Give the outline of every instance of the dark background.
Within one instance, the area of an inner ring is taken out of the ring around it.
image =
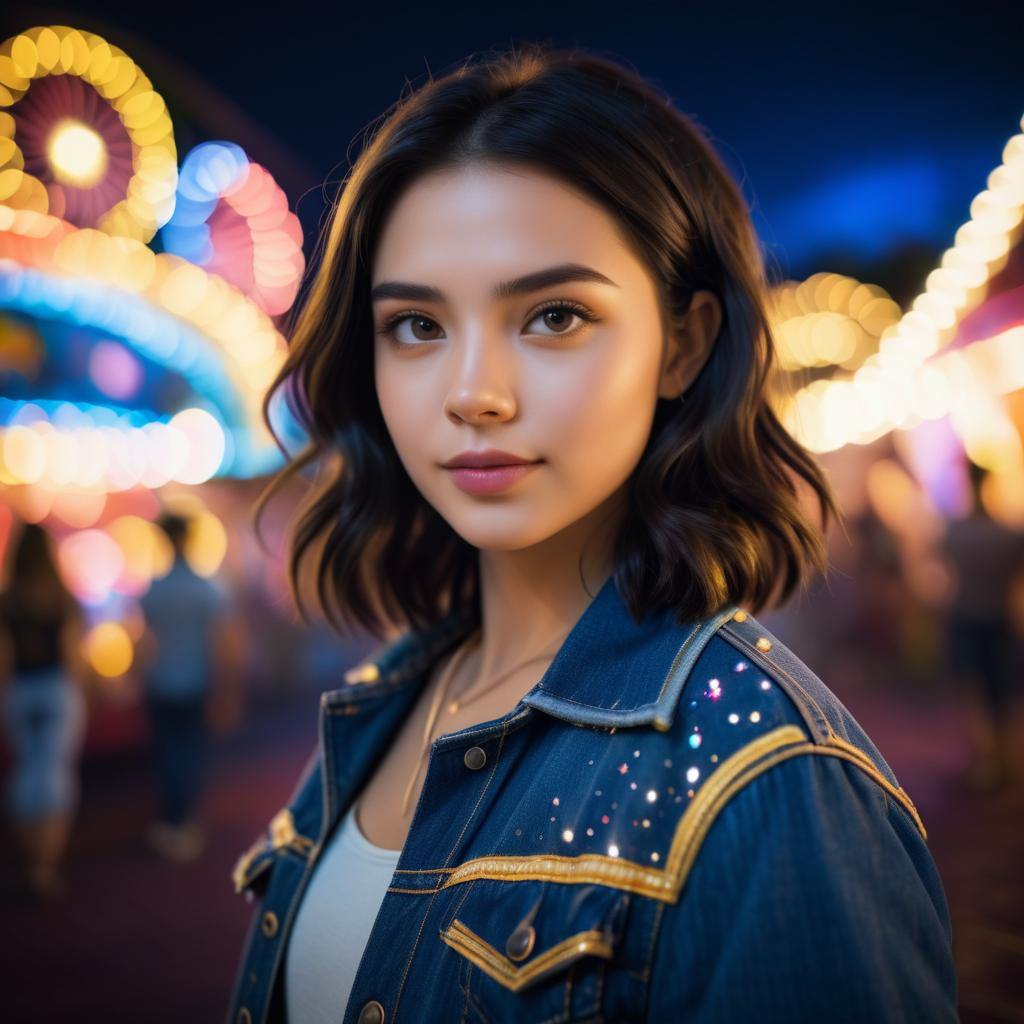
[[[231,139],[270,169],[290,197],[310,242],[323,212],[323,183],[338,182],[347,168],[350,143],[409,88],[463,60],[469,53],[531,39],[583,47],[624,59],[703,125],[745,189],[763,244],[789,277],[803,277],[822,269],[854,273],[859,265],[884,264],[903,248],[921,246],[935,253],[947,247],[1024,112],[1024,14],[1016,3],[847,5],[663,4],[652,3],[380,4],[319,5],[298,0],[283,6],[196,4],[8,5],[2,17],[5,37],[34,24],[68,24],[94,31],[123,48],[143,68],[172,110],[180,158],[196,143],[212,138]],[[899,283],[861,273],[855,275],[899,292]]]

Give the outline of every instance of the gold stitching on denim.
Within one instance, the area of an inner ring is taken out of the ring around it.
[[[455,868],[440,888],[479,878],[606,884],[628,891],[670,902],[676,901],[687,871],[704,836],[721,806],[717,795],[760,758],[781,746],[798,743],[806,750],[806,734],[796,726],[786,724],[751,742],[725,760],[701,788],[677,824],[664,869],[651,868],[626,859],[597,854],[586,854],[573,857],[555,854],[520,857],[502,856],[474,858]]]
[[[261,835],[238,859],[232,871],[232,879],[236,893],[240,893],[256,877],[274,862],[270,859],[250,876],[249,872],[253,861],[262,852],[289,849],[307,858],[311,850],[316,845],[314,840],[295,831],[292,811],[286,807],[278,811],[271,820],[265,834]]]
[[[533,880],[580,884],[587,883],[611,885],[624,890],[665,899],[667,890],[661,872],[656,869],[647,869],[637,863],[595,854],[572,857],[557,855],[538,855],[523,857],[484,857],[471,859],[458,867],[440,888],[482,878],[498,880],[529,881]]]
[[[296,834],[293,816],[290,809],[286,807],[278,811],[271,820],[269,827],[269,831],[272,843],[275,849],[288,843]]]
[[[568,884],[594,883],[608,885],[670,903],[675,902],[703,839],[718,812],[736,792],[772,766],[791,757],[804,754],[831,756],[846,760],[865,771],[889,793],[906,805],[926,842],[926,830],[911,802],[902,789],[897,790],[874,767],[837,746],[833,748],[806,742],[777,751],[758,763],[753,771],[749,771],[750,762],[739,764],[707,802],[709,806],[702,809],[701,816],[706,822],[695,825],[693,834],[685,837],[684,825],[690,824],[685,814],[677,826],[672,849],[687,847],[694,852],[688,860],[680,854],[678,863],[669,856],[671,867],[679,873],[673,878],[669,865],[662,871],[619,858],[585,855],[573,858],[559,855],[541,855],[517,858],[509,857],[476,858],[456,867],[447,881],[435,889],[415,890],[390,890],[417,893],[434,893],[448,886],[478,879],[525,881],[537,880]],[[732,760],[727,759],[711,778],[715,778]],[[711,808],[716,812],[709,820],[705,816]],[[695,800],[706,790],[706,783]]]
[[[249,869],[256,856],[265,849],[265,841],[262,837],[255,842],[238,858],[232,871],[232,879],[236,895],[240,893],[259,872],[249,878]]]
[[[272,845],[275,850],[284,847],[288,847],[302,853],[308,852],[315,844],[314,840],[297,832],[295,828],[293,816],[291,810],[286,807],[279,811],[270,822],[269,829]]]
[[[378,665],[373,662],[365,662],[350,669],[344,673],[344,677],[345,681],[351,684],[372,684],[377,682],[380,678],[381,673]]]
[[[927,832],[922,820],[909,795],[901,786],[894,786],[879,770],[874,762],[866,752],[838,736],[819,705],[807,691],[788,671],[773,660],[764,658],[772,670],[778,673],[791,683],[814,709],[821,723],[825,725],[827,733],[825,744],[841,748],[851,755],[853,760],[891,795],[904,806],[923,838],[927,842]],[[753,647],[735,631],[726,629],[727,634],[753,652]]]
[[[813,754],[837,757],[851,762],[863,770],[865,766],[860,760],[853,757],[844,750],[829,748],[807,743],[777,751],[756,765],[753,771],[744,776],[740,775],[730,780],[728,785],[722,790],[720,803],[724,806],[735,793],[769,768],[794,756],[805,754]],[[891,784],[876,772],[877,779],[888,791],[892,790]]]
[[[800,754],[815,754],[844,758],[861,769],[906,807],[925,840],[928,836],[913,804],[902,788],[894,787],[878,770],[864,752],[835,736],[826,745],[809,742],[805,733],[794,724],[780,727],[749,743],[722,762],[699,791],[677,824],[664,869],[655,869],[626,859],[594,854],[572,857],[554,854],[519,857],[498,856],[474,858],[452,868],[437,870],[449,876],[437,889],[399,890],[426,893],[478,879],[523,881],[535,880],[569,884],[601,883],[674,904],[703,841],[718,813],[734,794],[759,774],[781,761]]]
[[[925,828],[925,823],[907,792],[901,785],[893,785],[861,749],[829,729],[827,743],[831,746],[836,746],[849,753],[859,766],[865,770],[894,800],[898,800],[905,808],[920,832],[922,839],[928,842],[928,834]]]
[[[528,964],[517,966],[461,921],[456,918],[441,936],[445,943],[470,960],[497,982],[512,991],[517,991],[529,985],[542,975],[555,970],[588,954],[611,959],[613,950],[604,933],[592,928],[568,937],[537,956]]]
[[[773,730],[746,745],[725,760],[698,791],[677,826],[666,863],[665,874],[672,879],[673,903],[708,830],[727,799],[721,796],[733,780],[742,778],[752,765],[764,756],[781,747],[806,741],[806,734],[796,726],[786,725]]]
[[[309,851],[313,845],[313,841],[303,836],[297,836],[295,840],[279,848],[268,846],[263,838],[256,841],[236,862],[231,875],[236,894],[240,893],[254,880],[273,864],[274,860],[270,857],[254,872],[250,870],[253,862],[261,852],[274,852],[278,849],[289,849],[304,857],[308,857]]]

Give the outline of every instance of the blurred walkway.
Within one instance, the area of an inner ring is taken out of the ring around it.
[[[69,869],[71,890],[63,902],[46,907],[10,902],[11,844],[5,840],[0,879],[8,945],[0,970],[5,1022],[123,1022],[221,1024],[251,907],[233,893],[229,875],[235,859],[287,798],[315,739],[317,701],[308,696],[300,703],[265,710],[215,755],[211,788],[206,797],[211,843],[201,860],[192,865],[168,865],[152,856],[139,839],[154,807],[148,764],[120,761],[89,768]],[[919,809],[950,900],[965,1024],[1024,1021],[1024,795],[1018,782],[1012,791],[982,799],[963,791],[958,781],[967,757],[967,738],[952,706],[904,700],[852,680],[829,682],[874,739]],[[1019,735],[1024,739],[1024,723],[1018,706]]]
[[[4,1022],[85,1022],[167,1024],[222,1022],[251,907],[234,890],[229,876],[236,859],[287,799],[316,738],[317,698],[310,694],[302,702],[260,710],[239,734],[214,751],[211,761],[211,784],[204,801],[210,842],[199,860],[191,864],[170,864],[151,853],[141,837],[156,808],[150,764],[122,759],[86,767],[82,805],[68,863],[69,890],[64,899],[50,906],[12,901],[11,839],[4,835],[0,882],[7,943],[0,970]]]

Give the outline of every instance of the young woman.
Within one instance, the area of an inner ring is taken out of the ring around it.
[[[4,717],[15,761],[7,786],[6,803],[15,836],[27,859],[27,883],[33,894],[44,900],[61,895],[67,887],[62,868],[79,799],[78,757],[86,725],[86,703],[82,690],[85,673],[80,652],[85,625],[81,609],[60,576],[46,531],[36,523],[25,523],[13,546],[8,584],[0,599],[0,686],[4,691]]]
[[[320,740],[290,800],[235,866],[235,887],[258,901],[237,977],[228,1018],[232,1022],[537,1021],[955,1021],[957,1000],[946,902],[915,807],[870,739],[823,683],[750,615],[792,593],[807,566],[825,569],[824,540],[800,510],[799,489],[817,497],[824,528],[836,506],[820,467],[780,426],[764,394],[772,355],[760,251],[741,193],[700,131],[636,74],[593,54],[534,45],[474,60],[406,97],[379,126],[345,182],[279,384],[286,383],[312,442],[265,493],[315,461],[327,471],[293,530],[292,595],[301,611],[298,565],[315,553],[318,600],[329,618],[370,628],[384,644],[320,702]]]

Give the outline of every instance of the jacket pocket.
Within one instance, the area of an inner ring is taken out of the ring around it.
[[[628,893],[596,884],[570,885],[531,881],[518,882],[476,880],[464,898],[457,900],[448,924],[439,937],[465,961],[462,985],[468,1017],[487,1024],[502,1022],[557,1024],[571,1021],[600,1020],[605,971],[616,954],[630,898]]]

